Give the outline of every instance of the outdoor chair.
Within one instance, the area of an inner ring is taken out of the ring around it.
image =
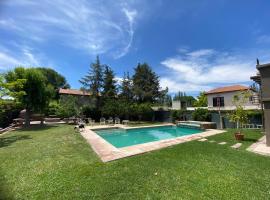
[[[117,117],[115,117],[115,124],[121,124],[121,122],[119,118]]]
[[[95,120],[93,120],[90,118],[88,118],[88,123],[91,127],[92,126],[95,124]]]
[[[111,117],[109,117],[108,121],[107,119],[108,124],[113,124],[113,118]]]
[[[129,121],[130,120],[124,120],[121,122],[125,125],[128,125]]]
[[[103,116],[101,119],[100,117],[100,125],[106,125],[106,120]]]

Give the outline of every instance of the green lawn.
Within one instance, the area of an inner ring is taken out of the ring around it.
[[[16,131],[0,136],[0,199],[131,199],[270,199],[270,158],[248,152],[244,149],[261,136],[259,132],[250,131],[246,132],[247,141],[244,141],[244,146],[239,150],[233,150],[228,146],[235,143],[231,131],[210,138],[216,141],[228,141],[229,145],[219,145],[214,143],[194,141],[148,153],[103,164],[80,135],[75,133],[72,126],[62,125],[53,127],[38,128]]]

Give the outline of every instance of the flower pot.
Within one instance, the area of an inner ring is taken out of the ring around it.
[[[235,139],[240,141],[244,140],[244,134],[238,132],[236,133],[235,134]]]

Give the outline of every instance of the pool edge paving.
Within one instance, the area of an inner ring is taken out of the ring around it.
[[[92,130],[103,128],[120,128],[129,129],[132,127],[126,127],[122,125],[116,125],[112,127],[104,126],[100,126],[96,128],[87,126],[81,133],[81,134],[86,140],[90,145],[95,152],[100,158],[103,162],[107,162],[119,159],[136,155],[156,150],[171,146],[190,141],[195,140],[225,132],[224,130],[211,129],[207,129],[205,132],[199,133],[168,139],[157,141],[140,144],[119,148],[117,148],[105,140],[100,136]],[[154,127],[172,125],[174,124],[164,124],[162,125],[156,125],[136,127],[131,128],[141,128]]]

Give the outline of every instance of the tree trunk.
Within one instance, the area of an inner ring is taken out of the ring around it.
[[[29,109],[26,109],[25,116],[25,127],[29,127],[30,125],[30,114],[31,114]]]

